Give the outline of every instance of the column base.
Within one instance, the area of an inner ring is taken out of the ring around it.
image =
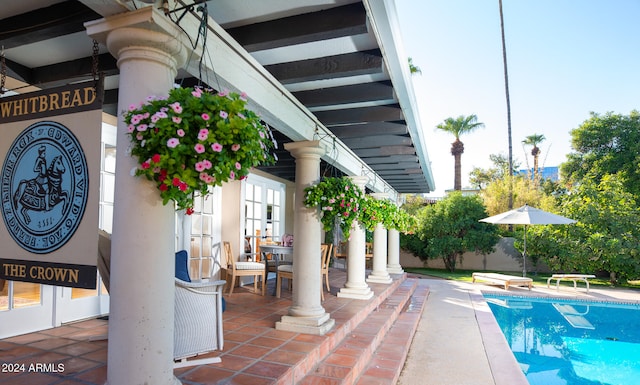
[[[172,380],[169,381],[171,382],[166,385],[183,385],[183,383],[174,375]],[[105,385],[109,385],[109,382],[107,378],[107,382],[106,380]]]
[[[389,275],[386,271],[384,272],[375,272],[375,271],[370,274],[366,280],[366,282],[372,283],[376,283],[389,284],[393,282],[392,278]]]
[[[281,321],[276,322],[275,330],[280,330],[292,332],[319,335],[324,335],[332,329],[335,324],[335,320],[330,318],[330,314],[326,313],[320,317],[308,317],[282,316]]]
[[[393,265],[395,266],[389,265],[387,266],[387,270],[389,274],[403,274],[404,272],[401,265],[397,264],[399,265]]]
[[[362,288],[348,288],[344,287],[337,293],[337,297],[341,298],[345,298],[360,299],[367,300],[373,297],[373,293],[374,294],[368,286]]]

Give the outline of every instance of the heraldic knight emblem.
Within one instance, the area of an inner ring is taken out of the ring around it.
[[[25,222],[29,224],[31,220],[28,214],[28,210],[39,211],[49,211],[58,204],[63,203],[63,207],[62,212],[66,211],[69,200],[69,195],[68,191],[62,189],[62,181],[66,170],[62,160],[62,156],[58,155],[54,157],[49,166],[47,166],[46,152],[47,146],[42,144],[38,149],[38,156],[35,161],[34,170],[37,174],[34,179],[24,180],[20,181],[13,195],[14,202],[14,206],[18,208]]]

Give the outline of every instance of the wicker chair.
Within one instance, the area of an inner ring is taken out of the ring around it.
[[[187,282],[175,277],[175,314],[174,337],[174,354],[175,368],[221,362],[220,357],[211,357],[199,359],[188,359],[204,353],[223,349],[224,339],[223,335],[222,302],[222,291],[226,281],[222,280],[209,281]]]

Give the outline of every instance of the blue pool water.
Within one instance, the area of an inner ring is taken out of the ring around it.
[[[588,385],[603,384],[611,385],[640,383],[640,305],[631,305],[614,303],[520,297],[485,294],[484,296],[496,319],[516,359],[531,385]]]

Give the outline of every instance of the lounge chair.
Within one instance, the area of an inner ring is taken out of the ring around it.
[[[504,285],[505,291],[511,286],[527,286],[530,291],[532,288],[533,281],[531,278],[514,276],[496,273],[473,272],[472,275],[472,282],[481,281],[489,284],[498,285]]]
[[[574,289],[577,290],[577,280],[584,281],[586,285],[586,292],[590,291],[589,290],[589,284],[588,279],[595,278],[595,275],[581,274],[553,274],[547,281],[547,288],[549,288],[551,280],[556,280],[556,289],[559,290],[559,282],[563,280],[569,280],[573,281],[574,285]]]

